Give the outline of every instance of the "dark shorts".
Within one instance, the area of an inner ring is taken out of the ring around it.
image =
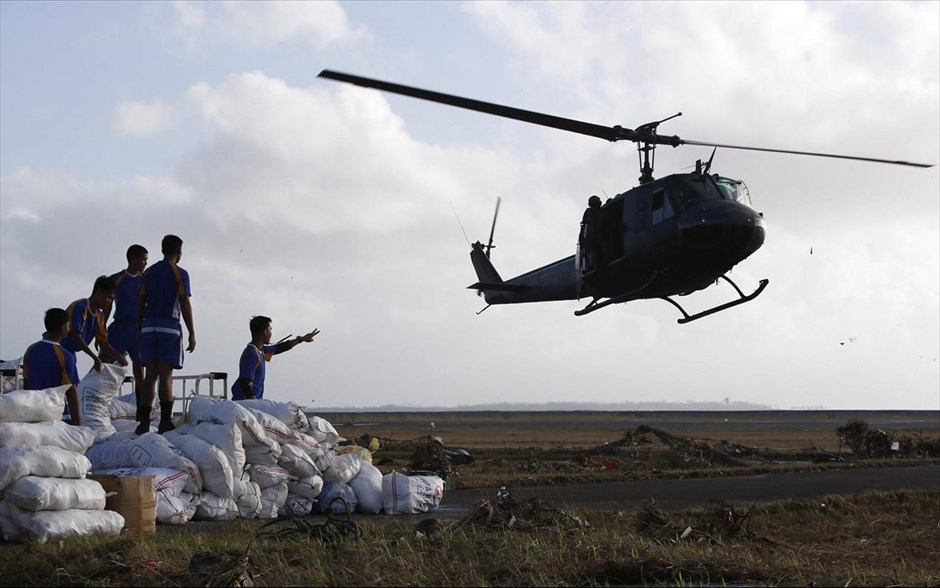
[[[170,365],[175,369],[181,369],[183,365],[183,348],[181,332],[169,328],[159,327],[143,327],[140,336],[140,358],[142,363],[146,365],[161,361]]]
[[[138,341],[138,334],[135,320],[128,320],[124,321],[116,321],[111,323],[108,328],[108,341],[120,355],[126,353],[131,360],[136,362],[140,361],[140,355]]]

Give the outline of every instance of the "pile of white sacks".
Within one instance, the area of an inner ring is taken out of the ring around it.
[[[125,524],[124,517],[116,512],[104,510],[106,501],[105,491],[98,482],[86,478],[92,464],[84,454],[94,441],[94,432],[89,428],[72,426],[61,421],[67,386],[38,391],[14,390],[0,395],[0,535],[7,542],[32,541],[42,543],[93,534],[118,535]]]
[[[182,524],[192,520],[230,520],[238,518],[272,518],[333,511],[394,514],[427,512],[436,509],[442,499],[444,482],[437,476],[409,476],[396,472],[383,475],[372,463],[369,449],[353,445],[339,446],[342,439],[330,423],[319,417],[309,418],[296,403],[267,400],[229,401],[194,395],[189,401],[185,423],[178,423],[176,430],[160,435],[153,431],[136,436],[134,395],[117,396],[124,378],[124,367],[104,364],[100,373],[91,371],[78,386],[84,427],[71,427],[89,431],[94,442],[82,449],[93,473],[120,476],[153,476],[158,524]]]

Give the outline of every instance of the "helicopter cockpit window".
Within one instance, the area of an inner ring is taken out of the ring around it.
[[[683,211],[698,203],[710,200],[723,199],[725,197],[712,181],[707,181],[698,176],[694,178],[689,178],[673,179],[670,185],[670,190],[674,199],[674,203],[679,211]]]
[[[712,177],[718,187],[727,199],[738,201],[750,206],[751,202],[747,186],[741,181],[719,176],[717,174]]]
[[[674,213],[672,206],[669,199],[666,195],[664,190],[658,190],[652,194],[651,209],[651,225],[655,225],[660,223],[664,220],[672,217]]]

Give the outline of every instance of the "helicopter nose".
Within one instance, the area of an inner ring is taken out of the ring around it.
[[[710,250],[719,249],[726,255],[742,260],[758,250],[764,242],[766,231],[766,223],[760,214],[742,203],[730,201],[705,202],[699,207],[687,211],[680,224],[680,228],[684,245],[694,249]]]

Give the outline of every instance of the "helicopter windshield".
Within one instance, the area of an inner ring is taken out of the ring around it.
[[[724,177],[715,174],[712,178],[726,199],[735,200],[751,207],[751,201],[747,186],[742,181]]]
[[[726,197],[709,176],[685,176],[687,177],[674,178],[670,184],[671,192],[678,209],[683,211],[694,205],[708,200],[725,199]]]

